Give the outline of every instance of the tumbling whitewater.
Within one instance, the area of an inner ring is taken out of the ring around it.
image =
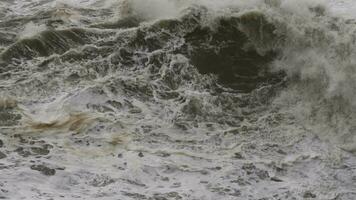
[[[344,5],[337,2],[276,0],[254,1],[158,1],[131,0],[127,1],[89,1],[78,3],[68,1],[0,2],[0,171],[0,197],[8,199],[200,199],[355,199],[356,153],[356,55],[355,20],[342,9]]]

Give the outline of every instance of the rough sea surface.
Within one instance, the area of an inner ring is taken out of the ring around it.
[[[127,0],[0,0],[0,199],[36,199],[175,200],[291,200],[307,199],[330,200],[356,200],[356,16],[354,12],[356,5],[352,0]]]

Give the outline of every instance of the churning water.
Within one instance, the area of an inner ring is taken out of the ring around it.
[[[276,0],[53,0],[0,0],[0,199],[125,199],[152,200],[254,200],[291,199],[356,200],[356,19],[353,13],[356,4],[352,1]]]

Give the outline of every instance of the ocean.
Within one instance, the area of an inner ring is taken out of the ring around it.
[[[330,200],[356,200],[356,13],[356,3],[351,0],[91,0],[0,0],[0,199],[36,199],[171,200],[290,200],[307,199]]]

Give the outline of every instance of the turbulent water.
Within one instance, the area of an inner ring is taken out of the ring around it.
[[[85,199],[192,200],[275,200],[309,199],[332,200],[356,200],[356,15],[352,13],[356,7],[354,1],[269,0],[50,0],[0,0],[0,199]]]

